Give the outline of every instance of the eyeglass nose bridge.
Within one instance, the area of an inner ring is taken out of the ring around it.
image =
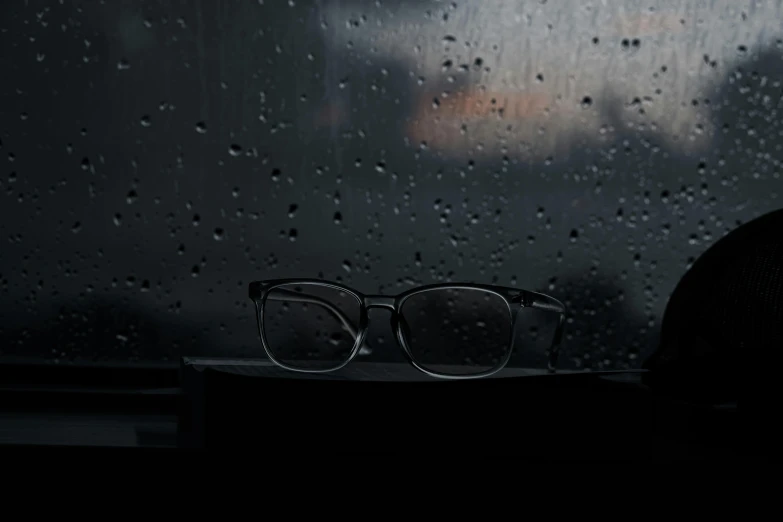
[[[395,299],[394,297],[378,295],[373,295],[369,296],[364,296],[364,307],[368,310],[374,308],[382,308],[387,309],[391,311],[395,311]]]

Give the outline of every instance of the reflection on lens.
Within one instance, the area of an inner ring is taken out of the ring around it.
[[[506,361],[510,350],[512,327],[511,313],[505,300],[498,295],[484,290],[447,288],[427,290],[408,297],[403,303],[399,317],[401,331],[413,359],[422,367],[431,372],[443,375],[473,375],[496,369]]]
[[[308,370],[330,370],[348,361],[355,345],[360,320],[361,304],[355,296],[339,289],[304,283],[281,285],[271,290],[264,301],[262,325],[268,349],[276,360],[290,367]]]

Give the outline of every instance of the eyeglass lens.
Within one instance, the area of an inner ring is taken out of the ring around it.
[[[349,359],[356,342],[357,329],[360,322],[361,303],[355,296],[339,289],[314,284],[299,283],[284,285],[271,289],[264,303],[262,325],[268,349],[277,361],[293,368],[309,370],[326,370],[337,367]]]
[[[441,375],[469,375],[482,373],[496,368],[505,362],[511,348],[512,322],[511,313],[505,299],[495,293],[477,289],[465,289],[449,288],[426,290],[412,295],[403,302],[399,318],[401,329],[412,358],[425,370]]]

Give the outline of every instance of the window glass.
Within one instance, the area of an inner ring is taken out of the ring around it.
[[[260,355],[255,319],[245,286],[253,279],[314,276],[339,281],[367,293],[397,293],[419,283],[466,281],[516,286],[551,294],[569,305],[563,365],[599,369],[637,368],[655,346],[667,297],[694,259],[729,230],[781,205],[781,94],[783,39],[781,2],[747,0],[608,2],[362,0],[61,2],[31,0],[0,5],[0,113],[0,354],[5,358],[163,362],[181,355]],[[370,338],[378,359],[397,359],[384,316]]]

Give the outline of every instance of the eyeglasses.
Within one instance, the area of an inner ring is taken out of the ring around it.
[[[480,284],[434,284],[411,289],[395,296],[365,295],[340,284],[312,279],[282,279],[252,282],[249,286],[249,296],[255,305],[260,339],[269,358],[280,367],[293,371],[315,373],[335,371],[347,365],[360,353],[370,353],[370,348],[365,341],[368,324],[368,311],[374,307],[391,310],[391,326],[399,345],[409,362],[417,369],[433,377],[459,379],[483,377],[496,373],[507,365],[512,355],[516,325],[527,310],[541,310],[555,322],[554,334],[548,345],[548,366],[550,371],[555,371],[565,317],[565,306],[555,298],[527,290]]]

